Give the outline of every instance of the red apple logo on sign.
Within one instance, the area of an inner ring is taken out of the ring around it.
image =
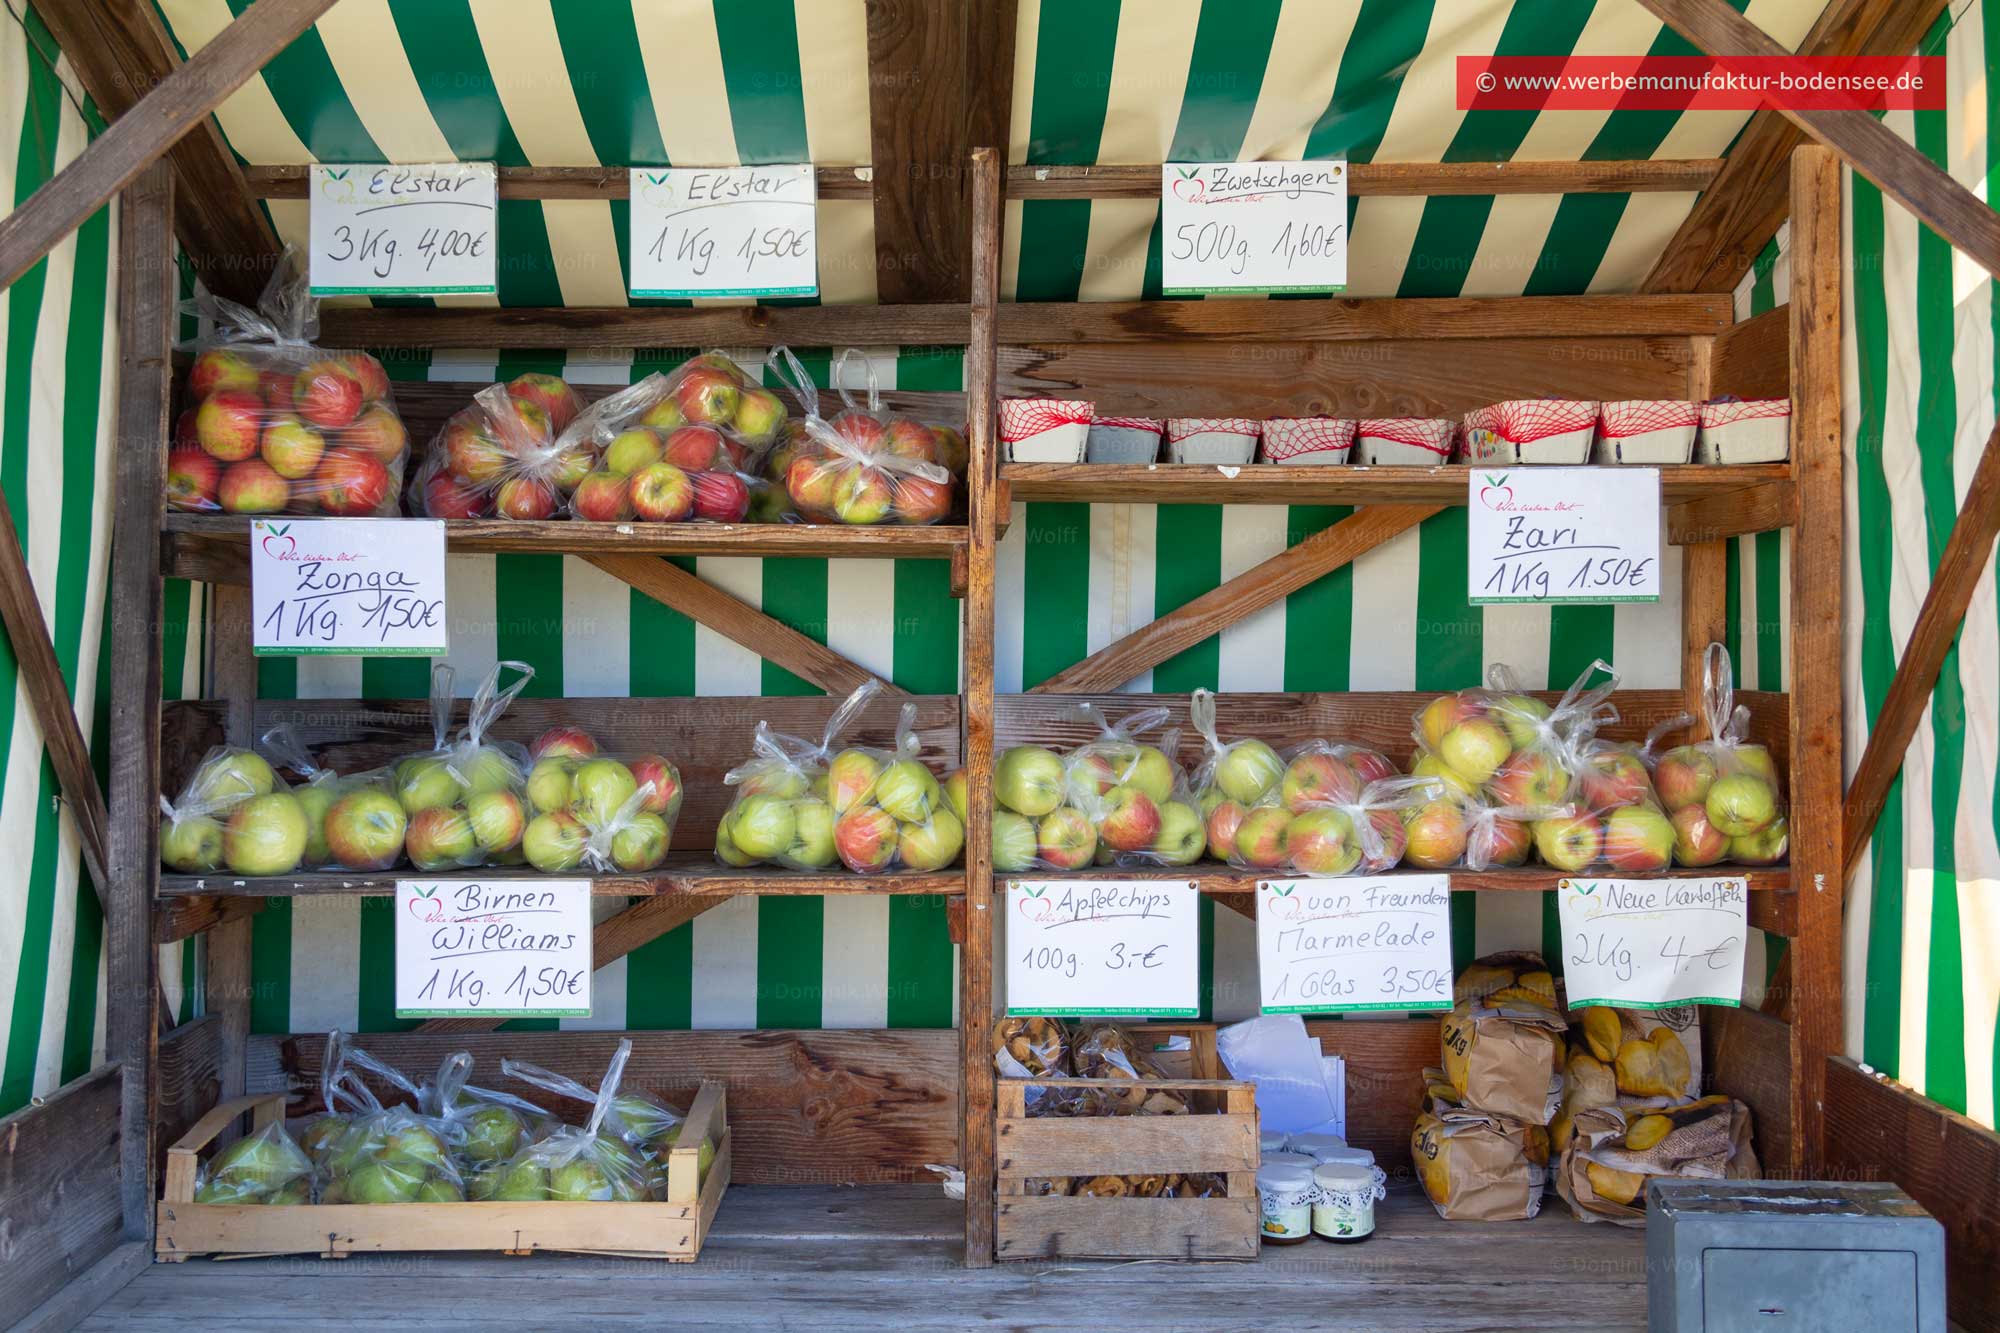
[[[1024,919],[1037,923],[1046,923],[1054,920],[1055,910],[1053,901],[1045,896],[1046,889],[1026,889],[1016,905]]]
[[[266,535],[262,538],[261,545],[267,556],[278,559],[286,559],[293,555],[297,548],[296,540],[288,534],[290,525],[281,526],[269,525],[265,527]]]
[[[1303,900],[1293,896],[1294,885],[1281,886],[1266,885],[1267,896],[1266,905],[1274,920],[1297,921],[1303,918]]]
[[[1507,483],[1508,474],[1485,474],[1485,483],[1480,492],[1480,501],[1490,509],[1497,509],[1503,504],[1510,504],[1513,499],[1513,490]]]
[[[1185,169],[1180,172],[1180,177],[1173,182],[1172,187],[1175,196],[1189,203],[1201,203],[1206,196],[1206,182],[1198,174],[1197,169]]]
[[[434,886],[430,889],[417,890],[407,904],[408,909],[413,917],[420,922],[429,923],[441,922],[444,917],[444,903]]]

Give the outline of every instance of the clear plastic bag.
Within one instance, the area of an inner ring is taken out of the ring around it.
[[[1598,830],[1599,852],[1591,864],[1620,873],[1642,873],[1666,870],[1673,862],[1676,830],[1658,799],[1649,775],[1648,757],[1659,736],[1686,724],[1685,715],[1660,724],[1642,745],[1608,741],[1584,730],[1571,738],[1576,777],[1571,800],[1573,814],[1563,826],[1566,836],[1574,836],[1580,820],[1589,819]]]
[[[310,836],[310,822],[305,805],[276,774],[266,760],[252,750],[224,746],[213,748],[205,755],[176,799],[161,798],[160,858],[168,869],[188,874],[205,874],[224,869],[243,876],[283,875],[295,871],[305,856]]]
[[[313,1180],[313,1164],[304,1150],[288,1135],[282,1124],[268,1124],[222,1149],[198,1168],[194,1201],[201,1204],[270,1205],[310,1203]]]
[[[526,858],[527,811],[525,789],[528,766],[526,749],[515,743],[488,741],[485,734],[535,674],[525,662],[503,661],[494,666],[472,698],[466,725],[456,739],[449,739],[454,697],[452,668],[442,664],[433,669],[431,698],[436,742],[430,751],[406,756],[392,765],[397,798],[409,819],[404,846],[411,864],[423,872],[522,863]],[[499,679],[508,669],[520,674],[503,690]],[[583,837],[580,825],[574,831],[579,846]],[[570,829],[548,830],[569,837]]]
[[[806,522],[839,522],[858,525],[889,523],[925,525],[941,522],[950,514],[954,499],[952,474],[938,460],[938,440],[931,428],[910,418],[883,413],[871,365],[862,357],[868,383],[865,409],[842,388],[837,390],[846,409],[829,422],[818,414],[818,390],[797,358],[786,347],[775,348],[771,371],[796,394],[803,410],[800,429],[785,441],[783,481],[797,515]],[[842,354],[841,363],[855,353],[850,349]]]
[[[995,869],[1020,870],[1035,867],[1077,869],[1094,864],[1188,864],[1201,856],[1200,817],[1184,771],[1168,755],[1177,748],[1177,732],[1165,735],[1160,746],[1139,740],[1168,719],[1165,708],[1140,709],[1113,724],[1087,702],[1071,709],[1070,718],[1097,726],[1099,735],[1062,756],[1041,746],[1016,746],[1001,755],[995,768]]]
[[[1733,667],[1725,645],[1712,642],[1704,660],[1703,718],[1709,738],[1668,750],[1654,763],[1652,777],[1659,797],[1673,824],[1675,860],[1683,866],[1700,867],[1727,861],[1753,865],[1782,864],[1788,853],[1787,820],[1779,772],[1767,748],[1748,741],[1749,710],[1733,703]]]
[[[508,518],[529,521],[555,519],[568,508],[569,498],[593,467],[594,457],[586,446],[565,443],[555,422],[565,413],[574,416],[578,400],[568,385],[551,376],[534,375],[480,389],[469,404],[452,415],[430,443],[412,489],[412,510],[439,519]],[[558,385],[563,392],[557,393],[545,381]]]
[[[1533,848],[1533,821],[1558,812],[1538,807],[1500,806],[1478,794],[1468,795],[1428,778],[1432,785],[1424,800],[1404,811],[1405,864],[1425,870],[1464,869],[1476,871],[1525,864]]]
[[[1618,682],[1609,665],[1599,660],[1584,671],[1555,706],[1549,706],[1521,689],[1510,667],[1496,663],[1488,672],[1488,687],[1437,696],[1415,717],[1413,732],[1418,747],[1410,771],[1415,776],[1432,777],[1467,794],[1482,793],[1498,805],[1556,809],[1569,803],[1577,762],[1569,738],[1596,727]],[[1593,686],[1590,681],[1602,671],[1609,678]]]
[[[664,1152],[650,1147],[671,1132],[677,1137],[680,1118],[641,1092],[621,1093],[619,1086],[632,1048],[629,1039],[622,1039],[596,1093],[573,1080],[526,1063],[505,1059],[501,1069],[510,1076],[593,1107],[584,1126],[560,1125],[517,1152],[495,1175],[488,1198],[509,1201],[645,1201],[663,1196],[666,1175],[659,1159]],[[655,1132],[652,1139],[641,1137],[646,1129]]]
[[[474,1086],[468,1082],[473,1062],[468,1052],[456,1052],[446,1057],[434,1079],[422,1085],[417,1094],[419,1108],[440,1126],[441,1133],[458,1166],[469,1198],[477,1199],[489,1173],[510,1159],[527,1143],[552,1131],[560,1122],[542,1107],[509,1093]]]
[[[303,780],[291,789],[306,814],[308,834],[302,864],[306,867],[370,872],[390,869],[402,855],[408,818],[397,798],[393,771],[386,768],[345,775],[321,767],[291,726],[282,724],[267,731],[258,744],[278,767],[295,773]]]
[[[585,866],[598,872],[644,873],[660,866],[668,854],[684,791],[679,771],[669,759],[657,754],[608,755],[598,750],[593,740],[588,754],[543,752],[528,771],[526,790],[530,820],[523,840],[529,864],[546,873],[559,873]]]
[[[957,860],[964,843],[965,825],[946,797],[945,786],[918,757],[922,748],[914,729],[915,704],[905,704],[900,715],[895,750],[887,751],[869,747],[847,747],[831,757],[827,769],[827,792],[834,816],[833,846],[842,863],[855,873],[878,873],[894,869],[930,872],[944,869]]]
[[[177,426],[167,465],[167,503],[177,510],[200,512],[320,514],[339,517],[388,516],[396,514],[409,447],[383,365],[365,351],[339,353],[316,346],[317,304],[288,250],[254,309],[204,293],[194,311],[214,322],[215,332],[197,342],[186,385],[188,406]]]
[[[466,1199],[465,1183],[449,1141],[455,1127],[410,1105],[384,1106],[362,1077],[370,1074],[421,1104],[423,1092],[397,1070],[344,1043],[338,1053],[339,1070],[331,1082],[333,1099],[351,1109],[343,1128],[324,1149],[320,1202],[367,1204],[458,1202]],[[446,1060],[447,1076],[461,1081],[472,1057],[460,1051]]]

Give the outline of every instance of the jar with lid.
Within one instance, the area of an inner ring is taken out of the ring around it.
[[[1329,1133],[1305,1132],[1292,1135],[1286,1143],[1287,1150],[1305,1154],[1319,1161],[1326,1160],[1327,1153],[1348,1148],[1346,1142],[1341,1136]]]
[[[1317,1160],[1303,1153],[1287,1151],[1265,1151],[1260,1154],[1259,1167],[1274,1165],[1287,1165],[1304,1167],[1309,1173]]]
[[[1260,1234],[1265,1244],[1288,1245],[1301,1243],[1311,1237],[1315,1198],[1314,1171],[1309,1159],[1302,1163],[1273,1162],[1268,1157],[1255,1175],[1260,1204]]]
[[[1314,1195],[1310,1221],[1314,1235],[1340,1244],[1367,1240],[1374,1232],[1374,1203],[1385,1196],[1386,1176],[1374,1163],[1372,1153],[1362,1149],[1343,1149],[1320,1162],[1313,1171]]]
[[[1260,1155],[1266,1155],[1287,1150],[1288,1137],[1284,1132],[1266,1129],[1260,1131],[1259,1141]]]

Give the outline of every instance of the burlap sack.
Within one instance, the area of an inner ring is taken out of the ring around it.
[[[1576,1113],[1573,1134],[1556,1171],[1558,1191],[1581,1221],[1607,1220],[1629,1227],[1645,1226],[1644,1181],[1653,1176],[1716,1179],[1745,1179],[1757,1177],[1761,1170],[1751,1142],[1751,1114],[1743,1102],[1713,1095],[1675,1108],[1640,1111],[1617,1106],[1593,1108]],[[1634,1147],[1634,1139],[1646,1139],[1645,1146]]]
[[[1698,1095],[1701,1089],[1702,1055],[1698,1006],[1689,1005],[1657,1010],[1636,1010],[1587,1005],[1571,1011],[1570,1017],[1589,1052],[1615,1071],[1620,1095],[1635,1099],[1654,1099],[1670,1105]]]
[[[1469,1111],[1452,1111],[1442,1115],[1420,1114],[1412,1133],[1412,1154],[1419,1178],[1438,1215],[1449,1220],[1491,1221],[1531,1219],[1539,1211],[1547,1177],[1547,1136],[1543,1129]]]
[[[1470,1002],[1458,1005],[1441,1019],[1441,1045],[1444,1070],[1464,1107],[1539,1126],[1546,1126],[1558,1111],[1562,1098],[1565,1023],[1556,1011],[1522,999],[1498,1002]]]

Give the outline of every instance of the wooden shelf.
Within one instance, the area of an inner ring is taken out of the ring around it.
[[[241,877],[225,874],[199,875],[161,874],[159,893],[163,899],[187,897],[300,897],[330,895],[391,895],[398,880],[429,877],[532,881],[543,878],[589,878],[596,896],[648,896],[679,894],[709,896],[851,894],[956,894],[964,891],[964,873],[959,867],[936,873],[896,872],[866,877],[839,870],[808,872],[765,866],[737,869],[714,863],[705,852],[688,852],[654,872],[638,874],[542,876],[527,867],[491,867],[428,873],[404,867],[372,875],[333,871],[300,872],[285,876]]]
[[[1343,504],[1465,504],[1472,466],[1248,465],[1227,470],[1211,465],[1163,464],[1060,464],[1008,463],[1001,468],[1001,479],[1012,500],[1131,503]],[[1789,464],[1687,465],[1660,468],[1664,503],[1701,500],[1790,479]]]

